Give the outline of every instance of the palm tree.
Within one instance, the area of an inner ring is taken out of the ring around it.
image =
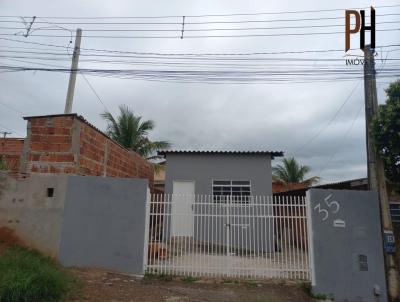
[[[170,143],[167,141],[151,141],[148,137],[149,132],[154,129],[155,123],[151,120],[142,120],[142,117],[135,115],[131,109],[125,105],[119,106],[120,113],[118,117],[114,118],[110,112],[106,111],[100,115],[108,122],[106,133],[113,139],[123,146],[138,153],[142,156],[147,158],[159,149],[166,149],[170,147]]]
[[[273,176],[273,180],[283,183],[289,190],[293,183],[300,183],[305,186],[309,186],[319,182],[320,178],[316,176],[308,178],[305,178],[307,173],[310,171],[310,167],[301,165],[292,157],[290,158],[284,158],[282,162],[283,164],[279,164],[272,168]]]

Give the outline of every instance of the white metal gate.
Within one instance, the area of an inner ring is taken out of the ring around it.
[[[217,277],[242,278],[277,278],[310,280],[308,215],[306,198],[298,197],[247,196],[246,197],[201,195],[157,194],[152,196],[148,203],[148,232],[146,273]],[[189,232],[176,230],[177,226],[187,227],[188,222],[192,223],[193,236],[178,236]],[[188,207],[174,207],[177,201],[189,203]],[[180,208],[186,209],[182,213],[176,210]],[[191,209],[188,214],[187,208]]]

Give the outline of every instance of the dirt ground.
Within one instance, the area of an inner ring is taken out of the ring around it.
[[[299,284],[291,284],[274,281],[268,282],[240,281],[242,282],[230,280],[206,280],[190,278],[151,278],[139,279],[128,276],[96,269],[73,269],[73,272],[82,280],[83,286],[82,291],[79,296],[73,299],[69,299],[68,302],[87,301],[144,301],[154,301],[177,302],[189,301],[198,302],[202,301],[217,302],[230,301],[251,302],[255,301],[260,302],[284,302],[288,301],[297,302],[310,302],[314,301],[304,291]]]
[[[140,279],[125,275],[98,269],[80,269],[75,268],[70,270],[81,280],[82,287],[79,293],[73,293],[66,302],[109,302],[120,301],[126,302],[135,301],[148,302],[152,301],[179,302],[188,302],[186,301],[199,302],[203,301],[212,302],[223,302],[227,301],[232,302],[238,301],[243,302],[313,302],[314,300],[309,297],[298,283],[285,283],[277,281],[264,282],[225,280],[210,280],[178,277],[172,278],[168,276],[163,278],[155,277]],[[8,246],[14,244],[24,245],[11,230],[4,228],[0,228],[0,253]]]

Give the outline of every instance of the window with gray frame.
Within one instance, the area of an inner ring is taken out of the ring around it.
[[[400,224],[400,203],[396,203],[392,202],[390,204],[390,212],[393,225],[394,224]]]
[[[231,180],[213,180],[213,187],[212,189],[214,202],[225,202],[229,201],[237,203],[243,202],[248,203],[250,199],[251,191],[251,185],[250,181],[240,180],[233,181]]]

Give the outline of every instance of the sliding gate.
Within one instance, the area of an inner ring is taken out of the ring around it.
[[[308,203],[304,197],[248,196],[244,197],[226,196],[161,194],[163,195],[152,195],[147,204],[148,220],[148,237],[146,249],[147,255],[146,273],[194,276],[239,278],[277,278],[309,280],[310,276],[308,225],[307,211]]]

